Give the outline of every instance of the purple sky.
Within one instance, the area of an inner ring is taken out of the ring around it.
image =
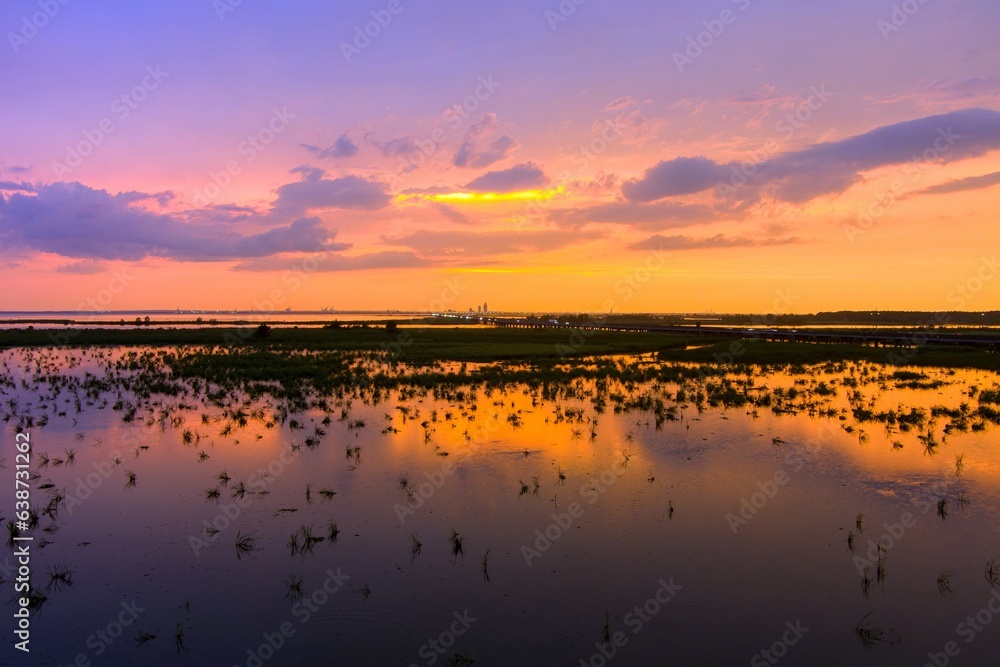
[[[3,140],[0,144],[0,280],[12,287],[0,309],[82,309],[123,269],[133,277],[106,307],[250,307],[280,294],[282,304],[298,308],[343,307],[426,308],[452,279],[466,286],[457,308],[485,300],[516,309],[657,310],[768,310],[781,289],[800,294],[790,309],[959,307],[953,291],[974,276],[998,239],[994,201],[1000,184],[1000,6],[994,0],[814,3],[750,0],[683,3],[589,0],[582,2],[284,2],[185,0],[168,3],[11,1],[0,9]],[[627,300],[616,285],[646,264],[654,250],[669,254],[670,260]],[[989,282],[960,305],[977,310],[1000,307],[1000,291]]]

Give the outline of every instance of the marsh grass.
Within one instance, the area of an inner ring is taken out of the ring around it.
[[[610,612],[606,611],[605,615],[605,619],[603,629],[603,640],[606,646],[610,646],[611,642],[610,617]]]
[[[464,556],[463,543],[463,537],[452,527],[449,539],[451,544],[453,557]]]
[[[294,602],[302,598],[302,579],[291,573],[285,581],[286,593],[285,597],[290,601]]]
[[[860,620],[855,629],[856,636],[865,648],[871,649],[888,638],[891,644],[896,643],[893,639],[895,634],[893,630],[886,631],[885,629],[870,624],[868,620],[874,612],[869,612]]]
[[[145,631],[139,631],[135,639],[136,646],[141,646],[150,641],[156,638],[157,636]]]
[[[951,583],[954,576],[954,574],[946,571],[942,571],[937,578],[937,583],[939,594],[944,597],[953,597],[953,591]]]
[[[182,623],[177,622],[174,635],[176,651],[180,653],[187,650],[184,642],[185,636],[185,631]]]
[[[346,447],[346,459],[353,461],[352,465],[347,468],[352,471],[356,469],[360,464],[362,459],[361,454],[361,446]]]
[[[619,466],[624,469],[627,468],[630,462],[633,455],[629,450],[622,450],[620,453],[622,457],[622,460]]]
[[[942,497],[937,504],[937,515],[943,520],[947,519],[948,513],[948,501],[947,497]]]
[[[57,592],[63,588],[72,586],[73,582],[72,577],[72,571],[63,566],[57,565],[53,565],[48,568],[47,572],[49,579],[45,590],[53,590]]]
[[[328,539],[335,542],[340,532],[335,522],[331,522],[327,529],[327,536],[322,536],[315,534],[313,525],[301,524],[298,530],[291,534],[287,545],[290,549],[292,555],[313,553],[315,545]]]
[[[238,532],[235,543],[238,558],[257,550],[257,538],[251,534],[243,534],[240,530]]]
[[[416,533],[411,533],[411,563],[415,560],[416,556],[420,554],[422,548],[422,544],[419,539]]]
[[[48,598],[41,590],[31,586],[26,596],[28,603],[26,606],[30,611],[37,611],[44,605]]]
[[[1000,585],[1000,563],[995,557],[987,563],[985,574],[987,581],[994,587]]]
[[[134,471],[126,470],[125,471],[127,478],[126,484],[126,488],[134,488],[136,485],[136,474]]]

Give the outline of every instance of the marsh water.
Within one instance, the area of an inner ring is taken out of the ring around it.
[[[82,350],[9,350],[2,353],[3,523],[14,515],[14,433],[30,433],[34,526],[8,535],[31,536],[32,597],[30,656],[14,649],[15,559],[12,541],[2,555],[3,665],[769,665],[989,665],[1000,652],[1000,397],[1000,375],[986,371],[900,368],[863,363],[773,368],[661,364],[654,356],[601,359],[549,367],[446,364],[414,368],[367,353],[338,360],[357,381],[284,387],[262,375],[248,382],[206,366],[207,351],[93,348]]]

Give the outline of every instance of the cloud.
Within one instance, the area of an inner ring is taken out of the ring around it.
[[[307,165],[303,165],[289,170],[289,173],[297,174],[301,174],[302,180],[311,181],[321,180],[326,174],[325,170]]]
[[[716,183],[728,176],[728,168],[706,157],[682,157],[667,161],[662,161],[645,172],[642,178],[626,181],[622,186],[622,194],[632,202],[649,202],[669,197],[696,193],[714,187]]]
[[[383,155],[387,157],[397,157],[409,155],[420,150],[419,145],[414,138],[409,136],[396,138],[385,142],[381,142],[370,136],[367,137],[371,144],[378,148]]]
[[[980,189],[990,187],[994,185],[1000,184],[1000,172],[992,172],[994,173],[954,180],[926,188],[915,193],[913,195],[928,194],[938,194],[958,192]]]
[[[15,193],[5,198],[0,194],[0,233],[6,234],[10,245],[72,258],[135,261],[148,257],[161,257],[184,261],[215,261],[267,256],[282,252],[328,251],[345,249],[350,246],[331,242],[335,232],[328,232],[317,218],[300,218],[290,224],[254,234],[242,234],[229,223],[193,223],[179,215],[153,212],[135,205],[137,193],[112,194],[76,183],[55,183],[39,187],[36,196]]]
[[[624,96],[611,102],[605,107],[605,111],[609,112],[623,109],[630,106],[637,104],[635,100],[630,96]]]
[[[540,168],[532,162],[528,162],[503,170],[489,172],[471,181],[462,187],[465,189],[480,192],[511,192],[539,188],[547,184],[548,180]]]
[[[102,261],[91,259],[86,259],[76,262],[59,266],[55,270],[60,273],[64,273],[80,275],[90,275],[100,273],[106,271],[108,267],[106,263]]]
[[[318,158],[330,158],[335,159],[352,157],[358,153],[359,148],[355,142],[345,132],[330,146],[326,148],[321,148],[306,144],[301,144],[304,148],[317,155]]]
[[[457,209],[453,207],[436,201],[433,208],[445,218],[453,222],[465,225],[470,225],[475,223],[471,220]]]
[[[605,107],[606,117],[595,121],[591,130],[593,140],[601,140],[607,143],[617,143],[638,146],[646,146],[649,142],[657,139],[668,123],[667,119],[659,118],[649,119],[642,112],[640,103],[629,95],[614,100]]]
[[[743,236],[729,237],[720,234],[711,237],[697,238],[680,235],[665,236],[661,235],[654,235],[643,241],[631,244],[628,248],[634,250],[677,250],[675,251],[714,248],[756,247],[791,244],[800,242],[796,237],[764,239],[754,239]]]
[[[26,174],[32,171],[32,166],[13,165],[8,165],[4,160],[0,159],[0,174],[7,172],[18,174]]]
[[[25,182],[0,181],[0,191],[9,191],[32,192],[36,191],[35,186],[29,183]]]
[[[198,223],[241,223],[245,222],[258,224],[267,222],[260,214],[258,210],[251,207],[228,204],[210,204],[201,208],[184,211],[184,215],[187,222]]]
[[[129,203],[134,203],[146,201],[156,201],[161,208],[166,206],[169,202],[173,200],[175,196],[172,191],[163,191],[155,193],[147,193],[136,191],[121,192],[117,196],[123,201]]]
[[[788,202],[801,203],[823,195],[840,193],[861,180],[862,173],[882,167],[910,162],[950,162],[979,156],[1000,148],[1000,112],[986,109],[969,109],[887,125],[846,139],[818,144],[779,155],[754,167],[753,173],[747,176],[745,186],[751,189],[771,188],[775,197]],[[631,201],[648,202],[679,195],[692,194],[731,182],[731,175],[741,167],[735,163],[720,164],[704,156],[663,161],[648,170],[641,178],[627,181],[622,186],[622,194]]]
[[[915,88],[879,98],[869,98],[881,104],[890,104],[904,102],[914,102],[925,108],[953,106],[960,102],[963,106],[995,104],[1000,95],[1000,77],[981,77],[975,76],[962,79],[948,77],[936,80],[922,88]]]
[[[391,198],[385,184],[355,176],[346,176],[334,179],[313,178],[280,186],[277,191],[277,198],[273,205],[272,215],[287,219],[298,217],[312,211],[331,209],[364,210],[369,211],[381,209],[388,205]]]
[[[715,221],[718,216],[716,211],[709,206],[674,202],[660,202],[652,204],[640,204],[629,202],[614,202],[586,207],[554,210],[549,215],[549,219],[561,226],[578,227],[588,223],[611,223],[636,226],[640,228],[657,229],[688,226]]]
[[[421,230],[405,236],[381,239],[384,244],[408,247],[425,256],[442,257],[482,256],[517,253],[536,253],[549,251],[565,247],[573,244],[601,237],[596,232],[583,232],[571,234],[559,230],[471,232],[461,231],[437,231]]]
[[[453,164],[458,167],[485,168],[507,157],[511,151],[518,147],[518,143],[507,134],[503,134],[490,141],[485,148],[479,149],[479,144],[484,135],[499,131],[494,113],[485,113],[467,131],[460,146],[453,159]]]
[[[841,192],[860,180],[862,172],[886,166],[914,161],[921,162],[950,162],[982,155],[1000,147],[1000,112],[983,109],[969,109],[887,125],[847,139],[819,144],[776,157],[761,166],[761,176],[776,184],[778,197],[787,201],[804,202],[821,195]]]
[[[235,265],[233,269],[247,271],[272,271],[296,269],[314,272],[329,272],[363,270],[424,267],[434,263],[430,260],[422,258],[411,252],[384,251],[356,256],[326,254],[318,256],[294,257],[268,257],[249,260]]]

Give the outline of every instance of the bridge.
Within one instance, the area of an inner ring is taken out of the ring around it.
[[[857,331],[806,331],[791,329],[683,325],[665,326],[630,324],[613,324],[596,321],[576,322],[519,318],[485,317],[480,320],[485,324],[502,328],[541,329],[562,329],[575,331],[653,333],[666,333],[693,337],[716,338],[734,338],[780,342],[851,344],[876,347],[900,347],[905,348],[933,345],[974,348],[994,352],[1000,348],[1000,340],[960,334],[939,333],[918,329],[905,333],[896,331],[881,333],[873,330]]]

